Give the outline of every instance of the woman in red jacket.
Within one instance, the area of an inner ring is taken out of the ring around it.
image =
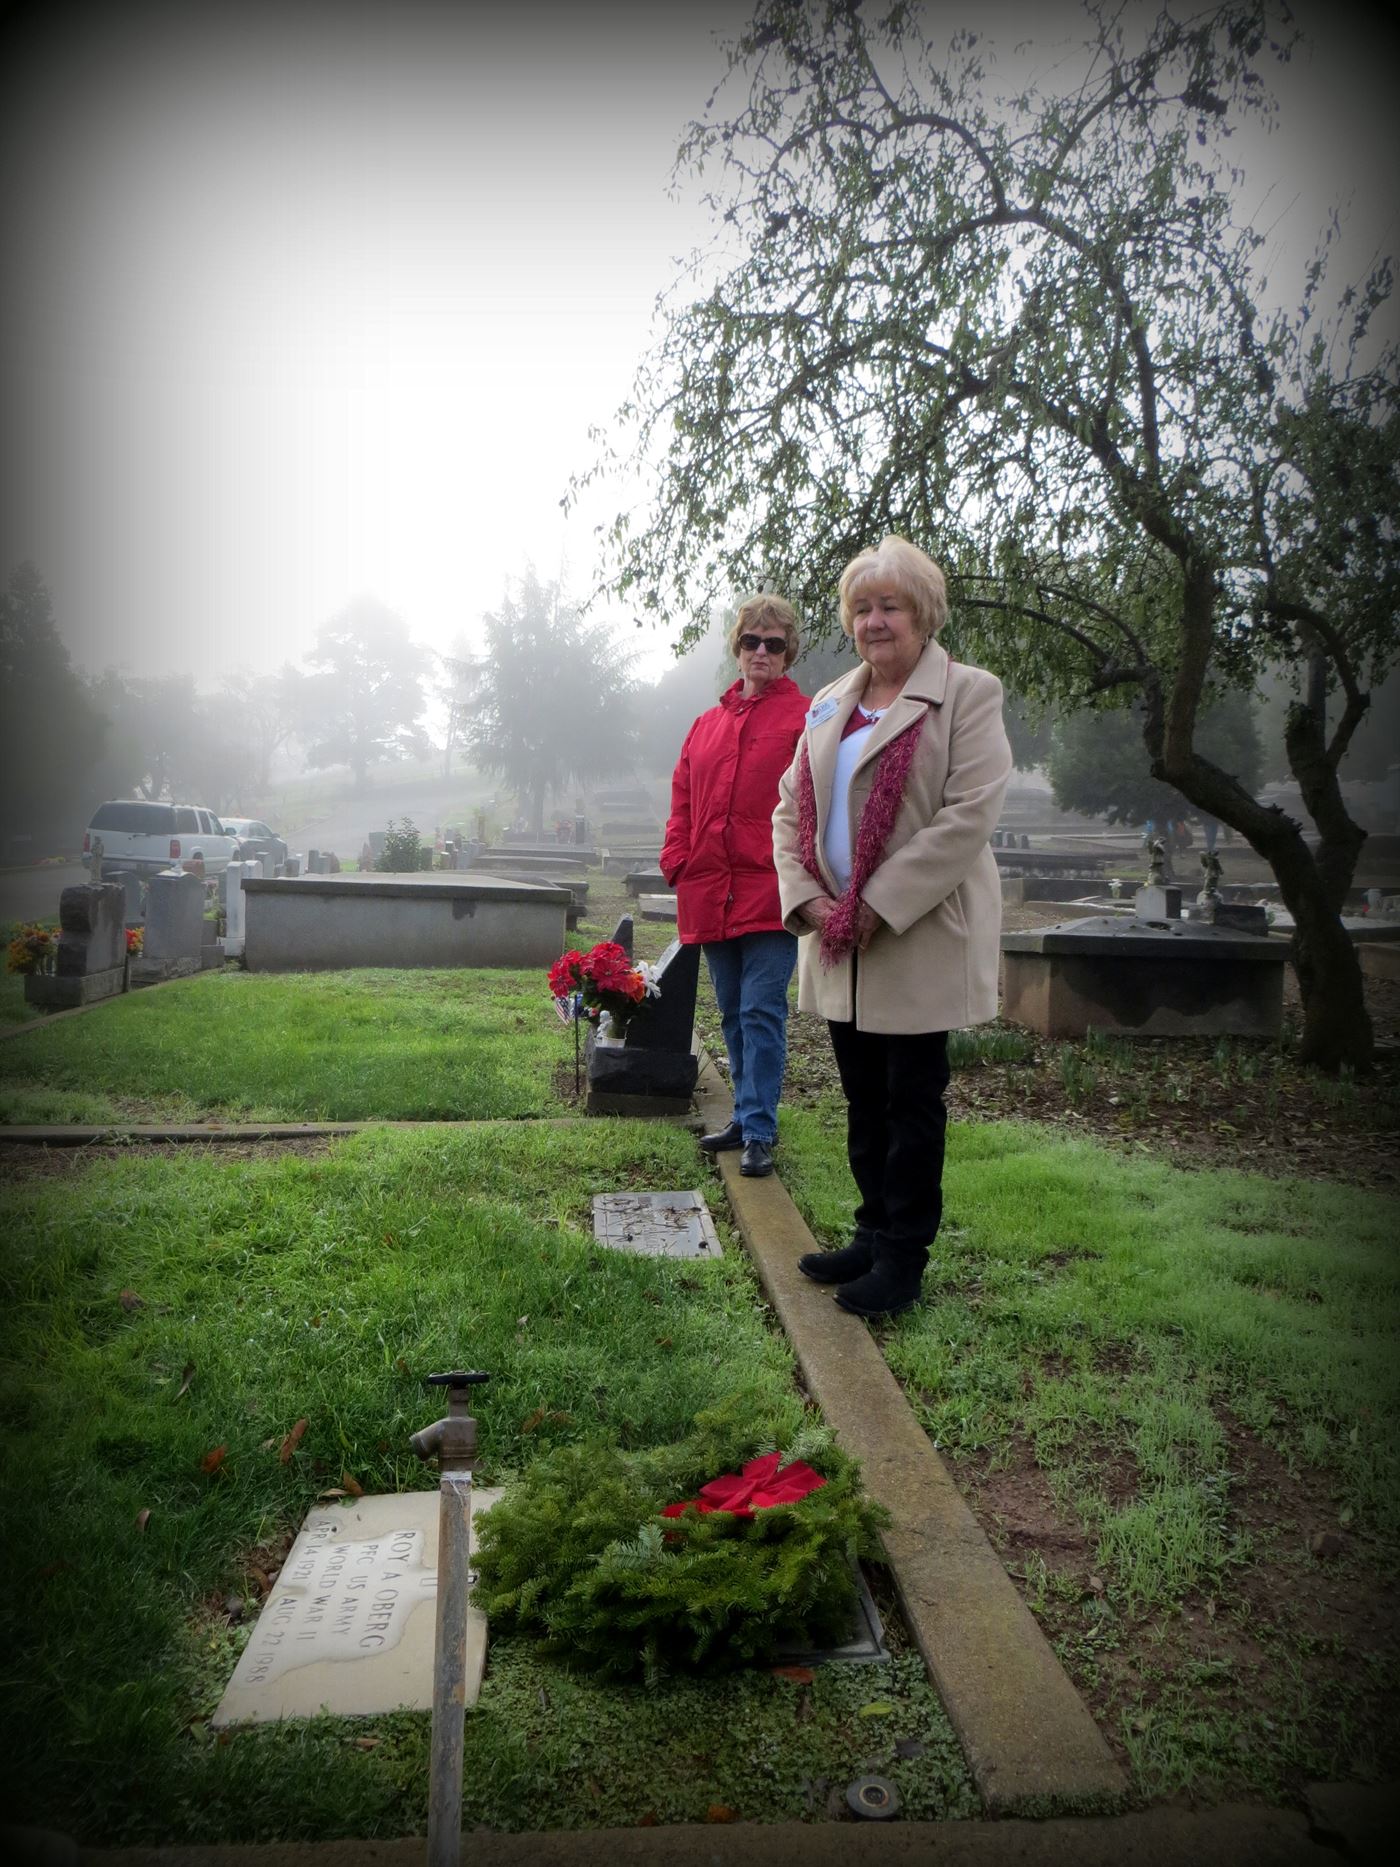
[[[661,871],[678,896],[678,929],[682,944],[702,944],[721,1016],[734,1093],[734,1116],[726,1127],[699,1140],[710,1153],[742,1147],[741,1172],[751,1177],[771,1174],[777,1130],[776,1113],[786,1058],[787,991],[796,960],[797,939],[784,930],[772,848],[772,815],[778,800],[778,781],[791,762],[805,722],[808,701],[787,674],[800,647],[795,615],[783,598],[762,594],[743,603],[729,640],[741,677],[689,730],[673,775],[671,811],[660,859]]]

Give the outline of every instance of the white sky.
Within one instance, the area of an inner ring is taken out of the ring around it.
[[[4,262],[18,289],[8,305],[3,564],[33,556],[53,587],[61,632],[81,666],[193,672],[204,686],[236,665],[265,671],[306,652],[319,626],[359,593],[379,597],[428,645],[446,650],[528,562],[582,594],[595,571],[593,526],[613,516],[615,489],[565,521],[558,506],[571,474],[592,462],[587,426],[611,417],[647,344],[654,297],[674,280],[677,259],[710,231],[693,182],[679,204],[667,198],[673,147],[721,71],[713,37],[746,17],[743,5],[441,5],[203,0],[200,6],[48,0],[5,14]],[[1249,167],[1293,268],[1306,261],[1328,199],[1354,192],[1356,265],[1397,236],[1392,187],[1397,56],[1394,9],[1301,0],[1302,22],[1326,27],[1324,50],[1282,75],[1283,131]],[[929,1],[939,19],[1021,37],[1032,23],[1039,57],[1073,7],[1027,0]]]

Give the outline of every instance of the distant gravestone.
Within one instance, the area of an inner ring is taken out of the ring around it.
[[[634,923],[632,915],[628,914],[620,918],[611,938],[614,943],[622,947],[629,958],[633,957],[634,949]]]
[[[1289,952],[1283,941],[1178,918],[1151,923],[1125,916],[1086,919],[1001,936],[1004,965],[1003,1017],[1052,1038],[1081,1038],[1088,1029],[1130,1036],[1156,1037],[1236,1035],[1277,1038],[1281,1032],[1283,971]]]
[[[224,940],[224,957],[235,958],[243,953],[246,940],[246,897],[243,886],[245,880],[258,879],[257,869],[251,862],[230,862],[226,871],[227,882],[226,897],[226,928]]]
[[[195,874],[166,872],[152,876],[147,888],[147,916],[142,955],[131,964],[132,984],[148,984],[192,974],[201,970],[205,889],[203,880]]]
[[[25,977],[25,1000],[46,1010],[70,1009],[116,995],[125,990],[127,977],[124,915],[125,889],[119,884],[90,882],[65,888],[60,895],[60,930],[53,975],[32,974]]]
[[[692,1047],[700,946],[672,941],[653,971],[659,994],[630,1019],[623,1040],[590,1033],[588,1071],[589,1089],[587,1105],[589,1112],[650,1116],[688,1113],[699,1066]]]
[[[284,878],[300,878],[302,871],[302,860],[300,855],[289,855],[282,864],[282,874]]]
[[[377,1715],[401,1708],[424,1711],[432,1706],[439,1502],[437,1490],[362,1497],[340,1508],[317,1507],[308,1515],[266,1601],[212,1721],[214,1727],[318,1715]],[[469,1607],[466,1704],[476,1703],[484,1662],[487,1629],[484,1616]],[[478,1519],[501,1493],[473,1488],[471,1502],[473,1545]]]
[[[144,892],[142,878],[136,872],[128,870],[109,871],[105,879],[109,882],[122,886],[125,893],[123,916],[126,926],[140,926],[144,919]]]
[[[1136,889],[1134,900],[1136,918],[1143,922],[1158,922],[1181,919],[1182,890],[1178,885],[1150,882]]]

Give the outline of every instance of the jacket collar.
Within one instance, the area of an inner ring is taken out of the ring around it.
[[[929,705],[942,705],[946,692],[949,658],[935,638],[931,638],[897,698],[885,711],[863,743],[854,771],[859,771],[880,755],[886,745],[922,715]],[[871,669],[863,662],[827,690],[823,698],[836,701],[835,711],[818,726],[808,730],[809,757],[818,814],[818,851],[822,848],[838,749],[846,725],[868,684]]]
[[[931,637],[910,674],[895,706],[910,701],[941,705],[945,698],[950,658],[935,637]],[[870,674],[869,666],[863,662],[832,689],[833,697],[852,696],[852,707],[866,688]]]
[[[783,675],[768,683],[766,687],[753,697],[755,701],[761,701],[778,692],[787,691],[797,692],[796,684],[789,676]],[[741,704],[743,681],[741,676],[722,694],[719,704],[727,708],[732,709]]]

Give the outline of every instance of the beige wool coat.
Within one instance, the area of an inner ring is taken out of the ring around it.
[[[955,1029],[996,1017],[1001,914],[1001,885],[990,842],[1013,765],[1002,717],[1002,683],[987,671],[953,661],[932,638],[898,697],[867,736],[850,784],[851,847],[882,749],[922,714],[927,714],[900,809],[882,859],[862,894],[883,922],[865,953],[827,968],[821,962],[818,937],[799,916],[802,905],[820,892],[800,858],[798,774],[803,745],[811,760],[817,815],[816,855],[827,893],[839,893],[822,853],[837,751],[846,722],[866,689],[871,670],[864,664],[822,690],[813,700],[796,757],[781,781],[774,819],[774,847],[784,925],[799,938],[799,1008],[876,1033],[901,1034]]]

